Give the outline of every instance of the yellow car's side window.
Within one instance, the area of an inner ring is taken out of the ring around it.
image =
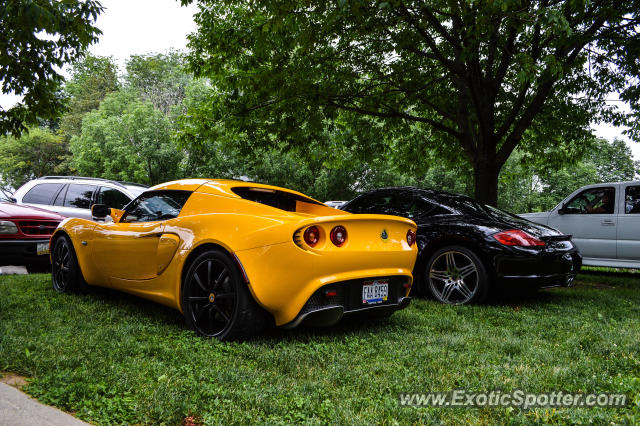
[[[137,222],[146,222],[172,219],[178,216],[182,208],[191,194],[191,191],[169,190],[163,191],[151,191],[143,194],[131,203],[127,209],[121,221],[126,223]]]

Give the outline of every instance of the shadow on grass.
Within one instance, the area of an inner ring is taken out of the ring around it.
[[[319,337],[339,337],[345,335],[362,332],[376,332],[387,327],[392,319],[371,318],[356,316],[349,316],[335,325],[327,327],[314,327],[302,325],[294,329],[288,330],[272,326],[265,329],[259,336],[255,336],[251,341],[257,343],[268,343],[285,340],[294,340],[307,341]],[[74,295],[74,297],[86,297],[95,302],[115,308],[125,308],[130,315],[144,315],[149,319],[170,326],[176,326],[180,330],[190,330],[187,326],[183,316],[178,310],[126,293],[112,289],[100,287],[90,287],[90,292],[82,296]]]
[[[355,316],[350,316],[345,318],[337,324],[329,327],[314,327],[302,325],[292,330],[286,330],[274,327],[270,327],[250,341],[261,344],[267,344],[280,341],[307,341],[318,338],[338,338],[352,334],[381,332],[387,330],[397,322],[394,318],[395,314],[386,319]],[[104,304],[114,308],[124,308],[129,315],[136,315],[145,316],[149,319],[165,325],[176,326],[178,330],[189,330],[181,313],[175,309],[120,291],[99,287],[91,287],[90,293],[84,296],[98,303]],[[483,305],[489,307],[533,307],[548,304],[559,304],[566,300],[584,297],[573,289],[599,290],[616,289],[609,285],[596,285],[588,281],[582,282],[578,279],[576,287],[567,289],[562,287],[541,289],[536,291],[502,288],[495,291]],[[640,274],[624,272],[613,274],[618,278],[625,278],[630,276],[640,278]],[[593,271],[593,275],[604,275],[611,276],[611,272]],[[420,297],[413,300],[434,300],[427,297]],[[455,305],[450,307],[450,309],[456,309]],[[410,305],[407,309],[415,309]]]
[[[90,299],[95,302],[115,308],[119,307],[126,309],[128,313],[135,314],[147,315],[150,319],[172,325],[176,324],[180,325],[182,329],[187,329],[182,314],[177,310],[163,305],[131,294],[108,288],[91,286],[88,293],[80,296],[73,295],[77,297],[85,297]]]

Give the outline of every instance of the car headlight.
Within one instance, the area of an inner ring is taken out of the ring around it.
[[[18,234],[18,229],[14,222],[0,220],[0,234]]]

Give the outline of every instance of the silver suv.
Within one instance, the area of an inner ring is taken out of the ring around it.
[[[52,176],[45,176],[26,183],[15,192],[12,197],[16,203],[35,206],[55,212],[67,217],[75,217],[92,219],[90,208],[92,204],[104,204],[111,208],[121,209],[140,194],[146,190],[147,186],[133,183],[86,177]]]
[[[572,234],[574,242],[582,253],[584,265],[624,268],[640,268],[640,181],[605,183],[585,186],[575,191],[549,212],[521,214],[521,217],[556,228],[566,234]]]

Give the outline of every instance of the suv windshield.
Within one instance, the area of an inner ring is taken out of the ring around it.
[[[2,189],[0,189],[0,202],[10,202],[11,200],[10,195]]]

